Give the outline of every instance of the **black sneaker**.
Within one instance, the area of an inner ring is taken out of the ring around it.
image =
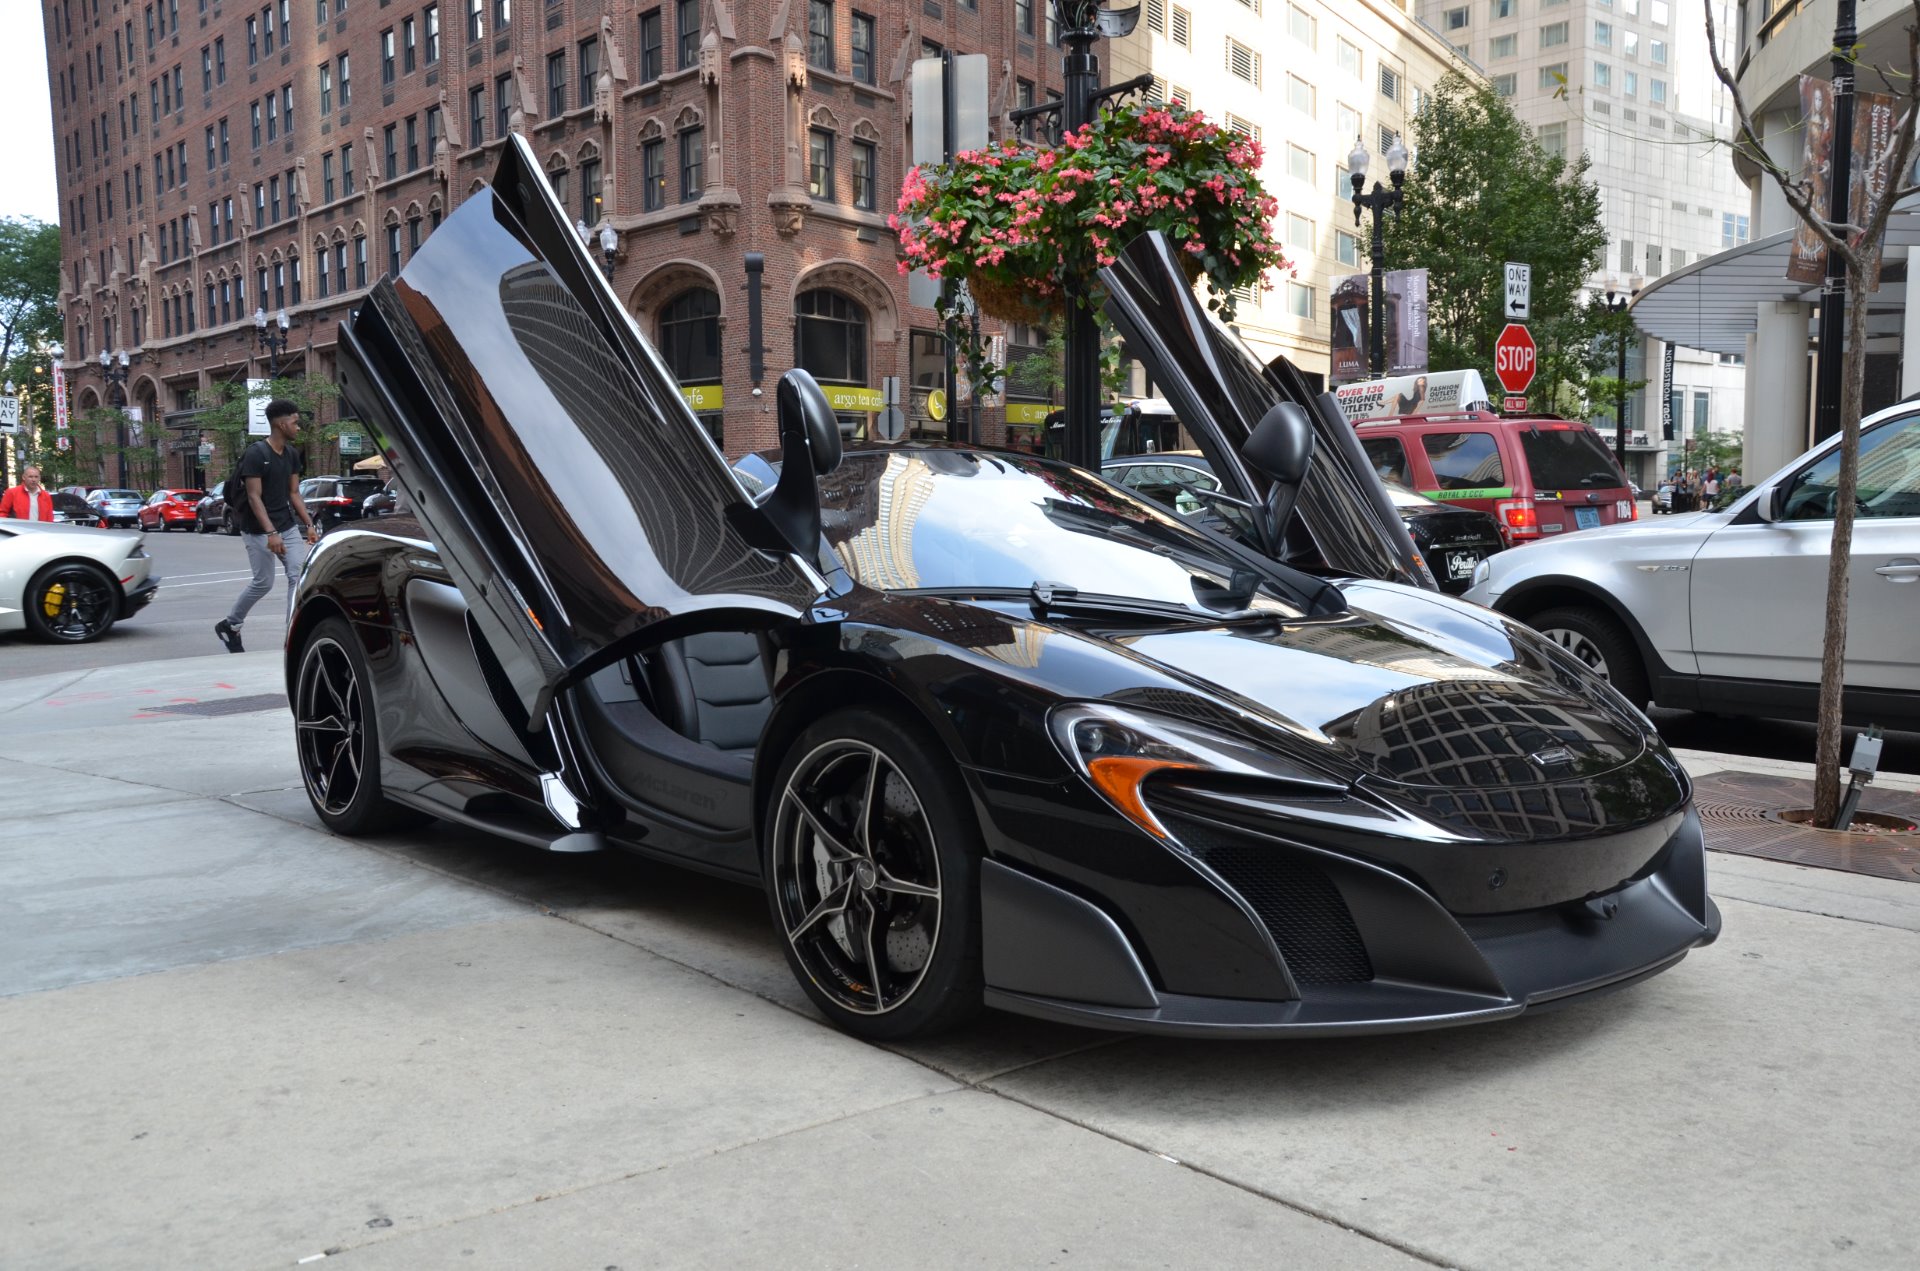
[[[216,634],[230,653],[240,653],[244,651],[240,630],[232,625],[228,620],[224,618],[217,622],[214,628]]]

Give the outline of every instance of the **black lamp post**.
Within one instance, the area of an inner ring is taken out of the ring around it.
[[[1619,335],[1618,358],[1618,373],[1616,385],[1616,425],[1615,454],[1616,460],[1625,475],[1628,426],[1626,384],[1626,373],[1629,335],[1631,322],[1623,325]],[[1625,313],[1640,288],[1640,279],[1635,275],[1628,290],[1622,291],[1615,277],[1608,275],[1604,304],[1608,311],[1617,316]]]
[[[1355,147],[1348,157],[1355,224],[1360,225],[1363,208],[1373,212],[1371,243],[1371,287],[1368,317],[1370,335],[1369,372],[1376,377],[1386,374],[1384,272],[1384,212],[1392,211],[1397,219],[1403,202],[1405,177],[1409,154],[1404,144],[1397,136],[1385,156],[1391,182],[1390,190],[1376,180],[1371,191],[1363,193],[1370,157],[1361,139],[1357,136]]]
[[[284,308],[280,310],[271,322],[263,308],[256,308],[253,319],[258,344],[267,354],[269,361],[269,379],[277,379],[279,370],[278,360],[285,350],[289,341],[290,319]]]
[[[129,376],[130,366],[134,358],[123,349],[112,355],[104,346],[99,352],[99,363],[109,389],[110,403],[116,412],[116,435],[118,459],[118,484],[124,488],[128,485],[126,449],[128,445],[125,384]]]

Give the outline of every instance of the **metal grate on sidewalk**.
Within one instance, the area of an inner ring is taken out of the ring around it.
[[[1782,821],[1772,814],[1781,810],[1811,807],[1815,790],[1811,781],[1756,773],[1721,772],[1695,779],[1695,799],[1708,849],[1909,882],[1920,882],[1920,834],[1837,833]],[[1920,796],[1869,787],[1862,800],[1861,810],[1920,819]]]
[[[146,707],[146,713],[209,717],[243,714],[286,708],[288,699],[284,693],[264,693],[196,702]]]

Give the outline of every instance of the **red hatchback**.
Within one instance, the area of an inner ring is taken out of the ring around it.
[[[1509,546],[1637,518],[1632,492],[1610,450],[1588,425],[1555,417],[1504,417],[1481,409],[1450,414],[1398,417],[1356,424],[1357,436],[1377,472],[1434,499],[1486,511],[1495,518]]]
[[[137,513],[137,524],[142,531],[162,530],[169,531],[177,525],[190,529],[195,528],[198,501],[206,496],[204,491],[192,489],[158,490]]]

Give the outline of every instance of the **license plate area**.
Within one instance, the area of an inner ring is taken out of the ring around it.
[[[1598,528],[1601,524],[1601,514],[1600,509],[1593,507],[1580,507],[1573,509],[1576,529],[1585,529]]]
[[[1477,554],[1469,551],[1447,552],[1445,558],[1448,580],[1470,579],[1478,559]]]

